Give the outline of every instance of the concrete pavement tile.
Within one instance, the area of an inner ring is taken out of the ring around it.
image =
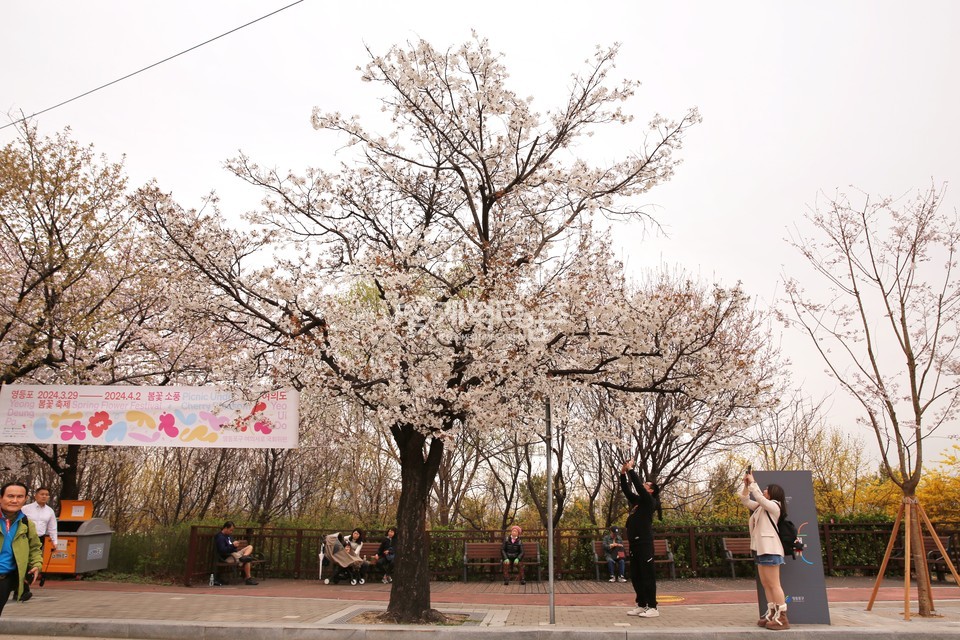
[[[1,626],[5,635],[86,636],[182,640],[369,640],[551,640],[625,640],[638,637],[684,640],[734,640],[767,636],[755,626],[757,604],[749,600],[753,592],[742,590],[707,591],[714,584],[705,582],[698,593],[708,596],[660,606],[660,618],[646,619],[627,616],[629,598],[600,594],[585,606],[572,603],[556,606],[556,626],[549,626],[549,608],[543,604],[516,604],[535,598],[517,593],[505,599],[500,587],[481,594],[466,585],[444,585],[436,590],[448,597],[434,605],[442,611],[472,612],[483,621],[477,627],[435,627],[334,624],[335,620],[360,609],[384,609],[386,592],[370,590],[334,591],[308,583],[277,583],[272,589],[226,590],[169,588],[137,591],[137,586],[66,585],[42,590],[28,603],[7,606]],[[830,603],[831,625],[796,625],[790,632],[792,637],[813,640],[920,638],[925,640],[960,639],[960,599],[937,599],[937,608],[944,618],[902,620],[902,601],[881,600],[867,613],[864,602],[849,601],[850,590],[842,589],[845,597]],[[620,606],[610,606],[611,599],[624,601]]]
[[[324,628],[306,627],[288,627],[284,628],[283,640],[366,640],[367,636],[367,630],[365,627],[353,626],[349,627],[341,626],[333,626]],[[241,640],[236,638],[233,640]]]

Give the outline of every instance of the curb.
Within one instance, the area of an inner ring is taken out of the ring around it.
[[[589,629],[566,627],[445,627],[384,625],[380,626],[269,624],[253,625],[242,623],[189,623],[162,621],[108,621],[92,619],[11,618],[3,621],[3,634],[17,636],[65,636],[149,640],[293,640],[437,640],[486,640],[506,636],[511,640],[627,640],[631,638],[652,637],[685,640],[700,638],[715,640],[756,640],[760,632],[757,628],[729,629]],[[953,630],[917,628],[916,633],[872,628],[811,626],[802,625],[792,628],[790,637],[806,640],[898,640],[916,637],[925,640],[955,640],[960,637],[960,628]]]

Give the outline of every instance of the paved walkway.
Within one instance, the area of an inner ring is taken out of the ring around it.
[[[0,634],[12,637],[63,636],[108,638],[230,640],[305,640],[310,638],[393,639],[468,640],[480,636],[492,640],[506,634],[513,640],[552,638],[624,639],[636,636],[730,639],[770,633],[756,626],[756,592],[752,580],[690,580],[660,581],[661,617],[641,620],[624,614],[632,604],[630,585],[582,581],[556,582],[554,625],[550,625],[546,583],[507,586],[497,583],[432,583],[431,588],[433,607],[445,612],[467,614],[467,624],[455,627],[395,626],[358,623],[357,615],[385,609],[391,585],[323,585],[316,581],[265,580],[260,586],[191,587],[142,585],[87,581],[80,582],[49,580],[28,603],[8,603],[0,620]],[[942,617],[903,621],[903,587],[900,581],[885,581],[872,612],[865,611],[873,581],[861,578],[828,578],[831,625],[798,625],[788,633],[808,639],[885,638],[960,638],[960,589],[952,584],[934,587],[935,606]]]

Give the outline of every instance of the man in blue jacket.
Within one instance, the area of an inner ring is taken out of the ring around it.
[[[27,486],[19,482],[10,482],[0,487],[0,614],[12,591],[18,600],[23,594],[25,581],[33,582],[38,576],[42,563],[42,555],[40,541],[33,524],[21,511],[27,496]]]
[[[245,579],[245,584],[253,586],[259,583],[251,577],[251,566],[253,547],[244,540],[233,541],[234,522],[228,520],[222,527],[221,531],[215,535],[214,541],[220,561],[231,562],[239,562]]]

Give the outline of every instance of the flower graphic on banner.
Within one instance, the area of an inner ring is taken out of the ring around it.
[[[179,409],[174,411],[177,422],[188,426],[192,424],[197,421],[197,413],[186,413]]]
[[[165,388],[70,385],[11,385],[0,387],[0,415],[7,416],[6,442],[106,445],[215,447],[226,446],[235,447],[296,446],[296,429],[289,426],[297,421],[296,390],[278,389],[256,396],[241,397],[216,388],[202,387]]]
[[[112,422],[109,414],[105,411],[97,411],[89,419],[87,427],[90,434],[93,438],[98,438],[111,426]]]
[[[151,429],[155,429],[157,425],[155,419],[150,414],[137,410],[132,410],[127,412],[126,417],[127,421],[139,427],[145,427]]]
[[[176,437],[179,433],[179,429],[175,426],[176,420],[173,414],[166,413],[159,416],[159,430],[170,437]]]
[[[127,432],[127,426],[125,422],[118,422],[111,425],[111,428],[107,430],[104,438],[106,442],[123,442]]]
[[[230,420],[226,417],[217,415],[207,411],[200,411],[199,414],[200,419],[208,424],[213,431],[220,431],[224,425],[226,425]]]
[[[61,441],[69,441],[74,438],[79,441],[85,440],[86,434],[86,428],[84,424],[78,420],[68,425],[66,424],[60,426]]]
[[[33,427],[34,434],[41,440],[46,440],[54,436],[54,431],[48,423],[47,419],[44,417],[39,417],[34,420]]]
[[[189,442],[194,440],[198,440],[202,442],[213,443],[217,441],[220,437],[218,433],[208,431],[208,426],[201,424],[193,428],[184,428],[180,435],[180,440],[184,442]]]

